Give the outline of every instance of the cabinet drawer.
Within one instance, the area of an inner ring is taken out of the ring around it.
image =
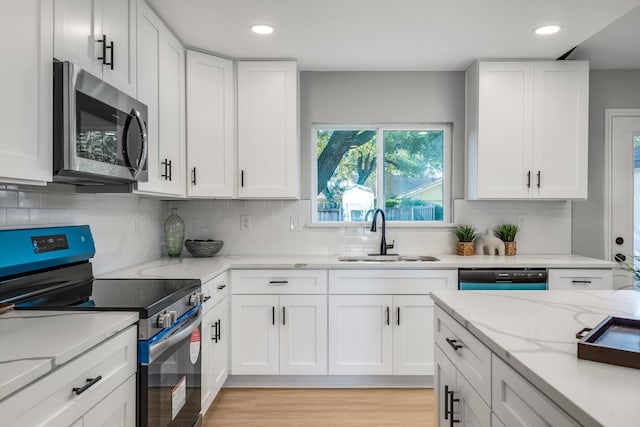
[[[487,404],[491,405],[491,353],[489,349],[455,320],[436,305],[435,312],[435,342],[456,366],[461,373]]]
[[[548,276],[548,286],[549,290],[585,290],[608,289],[612,289],[612,270],[582,269],[550,269]]]
[[[228,274],[225,272],[208,281],[202,285],[202,292],[205,298],[205,301],[203,309],[206,312],[227,296],[229,287],[228,284]]]
[[[544,426],[548,425],[558,427],[580,426],[577,422],[545,396],[519,374],[498,357],[493,354],[492,359],[492,408],[495,413],[505,425],[512,427]]]
[[[370,270],[329,270],[329,294],[428,294],[433,290],[457,289],[457,270]]]
[[[33,425],[68,426],[101,401],[128,378],[136,372],[137,354],[137,326],[134,325],[122,332],[74,359],[41,379],[6,399],[0,403],[0,413],[2,413],[2,422],[8,425],[24,426]],[[99,376],[103,378],[77,396],[72,389],[83,387],[89,378],[95,378]]]
[[[326,294],[327,290],[327,272],[324,270],[231,270],[232,294]]]

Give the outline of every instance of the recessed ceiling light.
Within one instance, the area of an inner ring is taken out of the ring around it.
[[[260,24],[258,25],[254,25],[250,28],[254,33],[262,35],[267,35],[273,33],[274,29],[274,28],[268,25]]]
[[[557,25],[545,25],[547,26],[542,26],[537,28],[534,30],[537,35],[550,35],[556,33],[560,31],[560,27]]]

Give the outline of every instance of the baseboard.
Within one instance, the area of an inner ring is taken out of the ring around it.
[[[277,375],[230,375],[223,387],[236,388],[242,387],[263,388],[434,388],[434,376],[401,376],[355,375],[351,376],[343,375],[309,375],[305,376]]]

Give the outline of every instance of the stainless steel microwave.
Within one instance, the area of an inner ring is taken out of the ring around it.
[[[147,181],[147,155],[148,151],[147,128],[147,106],[71,63],[55,61],[54,66],[54,139],[53,156],[54,181],[72,183],[81,185],[106,184],[129,184],[139,181]]]

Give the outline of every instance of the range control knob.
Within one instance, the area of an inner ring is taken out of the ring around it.
[[[204,295],[202,292],[198,292],[191,295],[190,295],[188,303],[189,306],[195,306],[203,303],[204,299]]]
[[[157,327],[161,328],[165,328],[170,326],[176,319],[177,321],[177,313],[174,311],[169,311],[163,313],[158,316],[157,323]]]

